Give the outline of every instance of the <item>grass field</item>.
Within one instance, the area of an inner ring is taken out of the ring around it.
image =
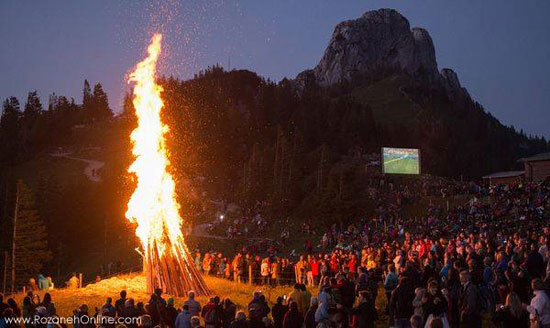
[[[100,307],[104,304],[107,297],[112,297],[114,301],[119,298],[119,291],[126,290],[129,297],[134,298],[135,302],[148,302],[150,296],[146,291],[145,276],[140,273],[134,273],[132,274],[122,275],[100,281],[80,289],[73,289],[63,288],[50,291],[58,313],[61,316],[68,316],[72,315],[74,309],[78,308],[81,304],[87,304],[92,315],[95,307]],[[292,291],[291,286],[266,287],[268,286],[256,286],[248,284],[238,284],[228,280],[215,277],[206,276],[205,281],[215,295],[219,295],[221,299],[228,297],[236,304],[238,309],[245,310],[252,297],[253,292],[260,289],[271,306],[276,302],[277,296],[286,295]],[[185,298],[174,297],[175,304],[179,309],[183,304]],[[23,293],[18,293],[15,298],[18,303],[22,305]],[[202,296],[197,299],[202,304],[206,304],[208,300],[207,296]],[[310,289],[312,294],[317,294],[317,288]],[[42,300],[44,292],[38,292]],[[165,295],[165,299],[171,296]]]
[[[384,173],[393,174],[420,174],[419,160],[418,155],[407,154],[401,155],[384,153],[383,157],[384,163]]]

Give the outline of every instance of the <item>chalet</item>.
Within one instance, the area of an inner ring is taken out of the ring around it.
[[[545,153],[541,153],[527,158],[523,158],[518,160],[524,164],[525,177],[527,181],[542,181],[550,177],[550,151]]]
[[[489,185],[509,184],[516,183],[520,183],[524,180],[525,172],[523,171],[507,171],[503,172],[499,172],[487,175],[481,178]]]

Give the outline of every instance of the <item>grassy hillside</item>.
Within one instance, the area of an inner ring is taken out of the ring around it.
[[[353,99],[359,103],[368,105],[372,109],[373,115],[376,121],[383,124],[396,123],[403,123],[412,124],[417,121],[424,110],[405,93],[401,91],[402,86],[408,83],[408,79],[400,76],[391,76],[376,82],[355,88],[349,95]]]
[[[101,307],[105,302],[106,297],[112,297],[114,301],[119,297],[118,294],[122,289],[128,291],[128,297],[134,298],[136,302],[147,302],[151,296],[146,291],[145,275],[135,273],[134,274],[122,275],[100,281],[100,282],[88,285],[80,289],[74,289],[64,288],[56,289],[50,292],[55,303],[59,316],[68,316],[72,315],[73,311],[82,304],[87,304],[92,314],[94,307]],[[287,295],[293,290],[288,286],[271,287],[263,286],[257,286],[246,284],[237,284],[228,280],[214,277],[206,276],[205,281],[211,289],[214,295],[218,295],[221,299],[229,297],[236,304],[238,309],[246,310],[248,304],[252,298],[253,292],[260,289],[271,306],[275,303],[278,296]],[[185,298],[175,297],[175,304],[179,309],[183,304]],[[203,305],[207,303],[209,297],[202,296],[197,299]],[[16,294],[16,299],[20,305],[24,296],[23,294]],[[310,289],[313,295],[318,293],[317,288]],[[41,299],[44,293],[39,291]],[[165,297],[170,297],[170,295],[165,295]]]

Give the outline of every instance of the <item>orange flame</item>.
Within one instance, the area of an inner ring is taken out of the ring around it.
[[[126,217],[132,222],[137,223],[136,234],[140,240],[145,254],[147,254],[151,247],[157,247],[159,256],[163,255],[167,245],[172,245],[174,251],[180,251],[183,246],[183,236],[181,231],[182,219],[179,213],[179,206],[175,197],[175,183],[171,174],[166,171],[169,164],[165,142],[165,137],[168,127],[162,123],[160,114],[163,104],[161,96],[162,87],[155,82],[156,65],[161,51],[162,34],[155,34],[148,48],[148,57],[141,61],[130,75],[129,82],[135,82],[133,103],[138,121],[138,125],[131,135],[135,160],[128,171],[137,177],[137,186],[129,202]]]
[[[138,126],[130,135],[133,145],[132,153],[136,158],[127,171],[136,175],[137,186],[129,201],[126,216],[131,222],[137,223],[136,234],[140,240],[143,250],[144,271],[146,275],[147,287],[148,292],[152,292],[154,288],[160,288],[173,295],[182,296],[192,288],[199,295],[209,295],[210,290],[195,267],[185,243],[181,228],[183,220],[179,214],[179,207],[175,195],[175,183],[173,177],[167,170],[170,164],[168,159],[165,138],[169,128],[161,122],[161,111],[164,105],[161,97],[162,87],[155,82],[156,65],[161,51],[162,34],[154,34],[148,49],[148,56],[136,66],[135,70],[130,74],[129,82],[135,82],[133,103],[138,121]]]

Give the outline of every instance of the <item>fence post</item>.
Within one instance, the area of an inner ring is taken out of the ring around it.
[[[82,278],[83,278],[83,274],[81,273],[79,273],[79,288],[82,288],[83,283]]]

